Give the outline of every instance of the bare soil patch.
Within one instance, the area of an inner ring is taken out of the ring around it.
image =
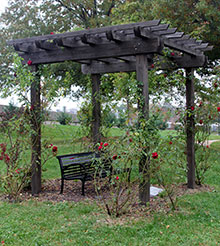
[[[37,196],[32,196],[30,190],[23,191],[20,195],[20,200],[22,201],[32,199],[36,199],[39,201],[47,201],[58,202],[69,201],[78,202],[92,200],[97,200],[101,199],[96,195],[95,188],[93,181],[87,181],[85,185],[85,196],[81,196],[81,181],[69,181],[65,182],[63,194],[60,194],[60,179],[55,179],[53,180],[47,180],[43,182],[42,187],[42,192]],[[185,194],[192,194],[205,191],[208,192],[214,190],[207,185],[197,186],[193,189],[188,189],[186,184],[182,184],[174,188],[176,191],[176,196],[181,196]],[[136,199],[133,203],[138,204],[138,185],[135,183],[133,188],[137,193]],[[108,198],[108,188],[107,185],[104,189],[104,193]],[[150,198],[153,201],[158,200],[159,196]],[[4,199],[3,197],[0,198]]]

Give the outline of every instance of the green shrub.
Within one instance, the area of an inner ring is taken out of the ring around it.
[[[62,125],[69,125],[71,123],[72,119],[70,115],[64,112],[61,112],[58,116],[57,118],[58,122]]]

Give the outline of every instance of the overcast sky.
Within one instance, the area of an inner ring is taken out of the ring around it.
[[[8,0],[1,0],[0,9],[0,13],[1,11],[2,13],[7,5]]]

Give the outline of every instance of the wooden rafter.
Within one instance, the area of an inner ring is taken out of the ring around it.
[[[163,47],[167,47],[187,55],[183,58],[177,58],[177,67],[188,67],[187,63],[197,67],[204,63],[205,57],[203,52],[210,50],[212,47],[202,41],[193,39],[181,32],[177,32],[177,28],[169,28],[169,24],[160,24],[160,19],[151,21],[106,27],[84,30],[62,34],[48,35],[34,37],[9,41],[8,44],[13,45],[15,49],[24,59],[24,63],[31,59],[33,65],[63,62],[69,60],[78,62],[84,64],[82,70],[87,72],[103,71],[101,72],[130,71],[134,69],[136,60],[135,56],[142,54],[147,55],[162,54]]]

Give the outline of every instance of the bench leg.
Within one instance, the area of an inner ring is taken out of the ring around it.
[[[85,180],[81,180],[82,182],[82,195],[85,196],[85,190],[84,192],[85,184]]]
[[[64,179],[61,179],[61,189],[60,194],[64,193],[63,192],[64,184]]]

